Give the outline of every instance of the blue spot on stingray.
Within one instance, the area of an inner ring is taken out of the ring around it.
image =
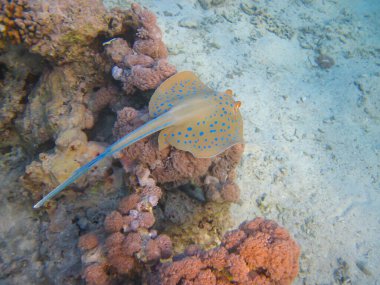
[[[192,137],[195,137],[195,134],[192,134]]]
[[[226,124],[224,122],[220,125],[225,126]]]
[[[210,124],[210,127],[214,127],[214,125],[212,124]]]
[[[220,114],[220,117],[223,117],[223,114]]]
[[[200,122],[197,122],[198,127],[200,124]]]
[[[170,135],[173,137],[176,135],[173,133]]]
[[[187,134],[184,136],[187,138],[190,136]]]
[[[218,96],[220,97],[218,98],[222,100],[224,98],[222,96]]]
[[[177,140],[177,143],[180,143],[180,140]]]
[[[168,104],[169,107],[173,107],[173,104]]]
[[[164,134],[164,137],[167,137],[167,134]]]
[[[205,121],[202,121],[202,124],[205,124]]]
[[[209,150],[211,147],[209,144],[208,146]]]
[[[161,107],[164,106],[164,103],[161,103],[160,105]]]
[[[192,127],[188,127],[187,129],[188,131],[192,131]]]
[[[203,140],[206,142],[209,140],[207,138]]]
[[[205,135],[203,134],[205,133],[201,131],[199,134],[201,136]]]
[[[215,141],[218,141],[218,138],[214,138]]]
[[[215,130],[210,130],[210,133],[215,133],[217,131]]]
[[[181,135],[183,133],[179,132],[178,131],[178,135]]]
[[[206,146],[203,146],[204,149],[206,149]]]
[[[218,124],[218,121],[215,121],[214,124]]]

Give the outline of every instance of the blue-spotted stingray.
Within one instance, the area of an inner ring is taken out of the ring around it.
[[[156,132],[161,131],[158,138],[159,150],[171,145],[178,149],[190,152],[197,158],[207,158],[215,156],[236,144],[243,143],[243,121],[239,110],[241,103],[233,99],[231,89],[224,92],[217,92],[203,84],[195,74],[189,71],[183,71],[174,75],[162,83],[153,94],[149,103],[149,114],[153,119],[120,139],[110,146],[102,153],[94,159],[73,172],[71,176],[48,194],[33,207],[37,208],[41,206],[88,171],[93,166],[101,160]]]

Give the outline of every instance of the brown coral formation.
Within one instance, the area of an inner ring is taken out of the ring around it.
[[[109,42],[106,49],[107,53],[115,64],[112,70],[112,74],[115,79],[122,82],[124,91],[130,95],[136,88],[143,91],[156,88],[167,78],[176,72],[176,68],[167,61],[168,52],[162,40],[162,33],[156,22],[156,16],[148,10],[143,8],[137,4],[132,4],[132,17],[137,23],[135,38],[132,48],[127,41],[121,38],[117,38]]]
[[[257,285],[266,284],[290,284],[298,274],[300,249],[296,242],[292,239],[287,231],[274,222],[261,218],[257,218],[252,221],[244,223],[236,230],[226,233],[220,246],[209,251],[203,251],[194,247],[189,248],[183,255],[173,259],[173,262],[160,265],[159,274],[152,279],[151,284],[173,285],[180,284],[202,284],[206,285],[223,284],[253,284]]]
[[[238,186],[233,182],[235,178],[235,169],[240,160],[244,147],[243,145],[235,145],[221,154],[213,158],[202,159],[196,158],[190,153],[181,151],[174,148],[168,148],[161,151],[158,150],[157,139],[156,135],[154,135],[139,141],[120,152],[119,158],[127,172],[133,172],[134,167],[141,165],[149,170],[153,179],[159,184],[170,183],[177,186],[192,183],[204,189],[207,200],[219,202],[225,201],[230,202],[236,202],[240,199]],[[126,107],[118,112],[118,119],[115,125],[114,133],[117,138],[122,137],[144,123],[144,119],[147,115],[146,111],[138,111],[130,107]]]

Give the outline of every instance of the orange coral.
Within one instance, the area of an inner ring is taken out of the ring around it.
[[[161,285],[166,284],[176,284],[181,280],[182,284],[232,284],[279,285],[277,284],[285,285],[290,284],[298,274],[298,264],[300,252],[299,247],[286,230],[274,222],[260,218],[240,225],[239,229],[227,233],[224,237],[221,246],[206,252],[198,250],[186,250],[187,256],[183,255],[173,262],[161,265],[158,279],[152,280],[151,284]]]

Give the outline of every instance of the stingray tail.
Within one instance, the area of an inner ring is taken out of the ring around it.
[[[68,186],[80,177],[87,172],[97,163],[106,157],[111,155],[136,142],[146,137],[171,125],[172,123],[169,115],[166,113],[152,120],[137,129],[126,135],[110,146],[102,153],[94,159],[73,172],[71,176],[44,197],[36,204],[35,203],[34,208],[39,208],[49,200],[58,194]]]
[[[40,207],[44,204],[49,200],[58,194],[68,186],[80,177],[91,169],[91,167],[97,163],[104,158],[111,154],[112,154],[112,152],[110,148],[108,148],[94,159],[81,167],[73,172],[71,176],[53,190],[50,192],[37,203],[34,206],[35,209]]]

